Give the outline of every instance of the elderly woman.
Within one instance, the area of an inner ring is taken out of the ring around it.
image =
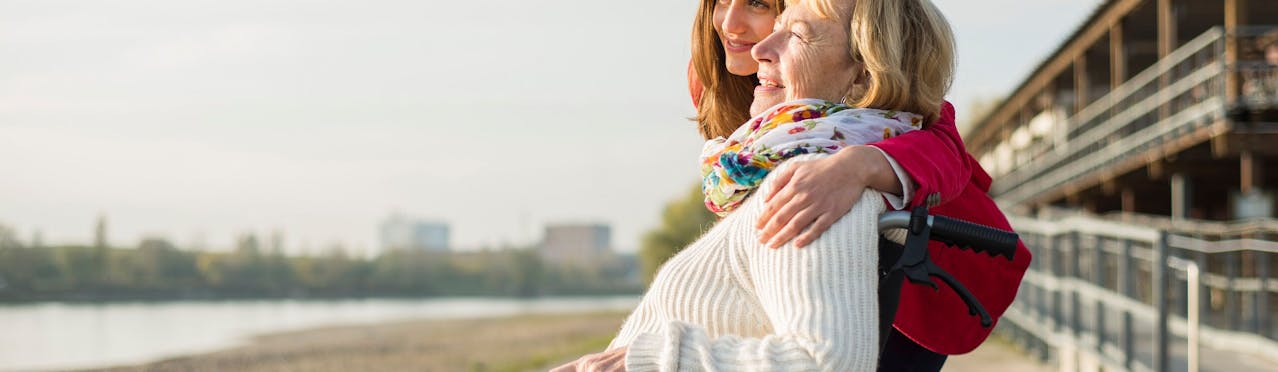
[[[865,192],[848,214],[829,222],[830,229],[802,250],[771,250],[755,236],[754,224],[764,212],[764,200],[757,195],[770,193],[776,175],[798,160],[821,157],[846,147],[905,133],[937,119],[953,71],[953,42],[949,25],[928,0],[805,0],[792,3],[778,20],[773,33],[755,45],[751,54],[758,62],[759,87],[755,91],[751,118],[728,138],[709,141],[702,158],[707,205],[726,217],[704,236],[667,262],[606,352],[584,357],[557,370],[812,370],[865,371],[877,368],[877,216],[887,209],[879,192]]]

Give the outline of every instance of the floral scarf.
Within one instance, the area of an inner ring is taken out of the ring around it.
[[[847,146],[868,144],[921,128],[923,117],[914,113],[852,107],[816,99],[803,99],[779,104],[753,118],[725,139],[721,137],[707,141],[701,154],[702,190],[705,195],[705,204],[714,213],[724,217],[740,205],[754,189],[760,186],[766,175],[786,159],[803,154],[831,154]]]

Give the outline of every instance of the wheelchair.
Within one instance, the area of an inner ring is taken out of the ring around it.
[[[993,259],[1000,257],[1011,261],[1018,247],[1019,238],[1016,233],[938,215],[931,215],[926,207],[919,207],[909,211],[894,211],[883,214],[879,220],[880,244],[878,303],[880,311],[879,320],[879,347],[881,357],[885,349],[898,307],[901,289],[907,279],[913,285],[926,285],[936,289],[940,288],[930,278],[939,278],[961,298],[968,307],[969,314],[978,318],[981,325],[988,328],[993,325],[993,319],[971,292],[948,273],[932,262],[929,256],[928,245],[929,241],[939,241],[952,248],[968,249],[989,255]],[[899,234],[899,230],[905,230],[904,244],[900,244],[888,238],[888,234]]]

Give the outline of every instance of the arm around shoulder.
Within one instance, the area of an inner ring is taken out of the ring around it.
[[[969,182],[972,172],[967,153],[956,126],[953,106],[947,102],[942,108],[940,119],[923,130],[917,130],[878,142],[869,145],[878,148],[891,157],[902,167],[917,186],[910,198],[912,206],[925,204],[931,194],[939,193],[941,205],[960,196]]]

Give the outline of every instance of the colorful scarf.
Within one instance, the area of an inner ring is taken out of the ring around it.
[[[786,159],[803,154],[832,154],[847,146],[868,144],[921,128],[923,117],[913,113],[873,109],[856,108],[816,99],[803,99],[779,104],[753,118],[725,139],[721,137],[707,141],[701,155],[702,186],[706,206],[714,213],[724,217],[740,205],[754,189],[760,186],[766,175]]]

